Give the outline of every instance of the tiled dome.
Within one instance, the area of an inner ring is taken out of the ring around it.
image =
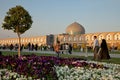
[[[75,22],[71,24],[66,28],[66,33],[69,34],[85,34],[85,30],[83,26],[76,22]]]

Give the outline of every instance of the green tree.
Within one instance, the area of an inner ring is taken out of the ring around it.
[[[2,25],[2,28],[9,30],[12,30],[15,34],[16,32],[19,40],[18,57],[20,57],[20,51],[21,43],[21,39],[20,35],[22,34],[27,30],[31,28],[32,22],[33,24],[32,18],[29,14],[28,11],[27,11],[21,6],[17,5],[17,6],[10,9],[9,10],[6,14],[7,14],[4,19],[4,21]]]

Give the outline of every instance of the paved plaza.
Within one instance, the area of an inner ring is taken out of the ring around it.
[[[36,50],[30,51],[26,49],[25,49],[23,50],[22,51],[22,52],[26,52],[35,53],[42,53],[53,54],[57,54],[53,51],[43,51],[39,50],[35,51]],[[85,52],[71,52],[73,53],[69,55],[73,55],[82,56],[88,57],[89,56],[93,56],[93,53]],[[114,58],[120,58],[120,54],[111,54],[110,52],[110,56]],[[0,51],[11,51],[7,49],[6,50],[0,49]],[[12,50],[13,52],[17,52],[18,51]],[[63,53],[66,54],[70,54],[68,53]]]

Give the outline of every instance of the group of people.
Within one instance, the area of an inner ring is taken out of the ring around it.
[[[104,39],[102,39],[102,41],[100,45],[99,44],[99,40],[98,42],[97,36],[94,36],[93,48],[94,54],[94,58],[92,59],[96,60],[109,59],[110,59],[109,51],[107,45],[106,40]]]
[[[29,43],[28,42],[28,47],[29,51],[33,51],[35,49],[37,52],[38,48],[38,44],[34,44],[36,45]]]
[[[97,36],[94,36],[93,48],[94,54],[94,58],[92,59],[96,60],[109,59],[110,59],[109,51],[107,45],[106,40],[104,39],[102,39],[102,41],[100,45],[99,44],[99,40],[98,42]],[[60,43],[59,40],[55,46],[54,47],[54,51],[59,55],[57,55],[59,58],[60,50]],[[72,53],[72,47],[70,44],[69,47],[68,51],[71,55]]]
[[[58,42],[54,45],[54,51],[58,54],[57,57],[59,57],[59,54],[62,53],[63,55],[63,49],[61,49],[60,41],[56,41]],[[72,54],[72,45],[70,44],[68,45],[67,46],[67,50],[69,54]]]

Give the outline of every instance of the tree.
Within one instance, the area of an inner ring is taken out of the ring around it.
[[[27,30],[31,28],[32,22],[33,24],[32,18],[26,10],[21,6],[18,6],[17,4],[17,6],[10,9],[9,10],[6,14],[7,14],[4,19],[4,21],[2,25],[2,28],[9,30],[11,30],[15,33],[17,33],[18,38],[19,42],[18,55],[19,58],[20,56],[20,51],[21,43],[21,39],[20,35],[22,34]]]

